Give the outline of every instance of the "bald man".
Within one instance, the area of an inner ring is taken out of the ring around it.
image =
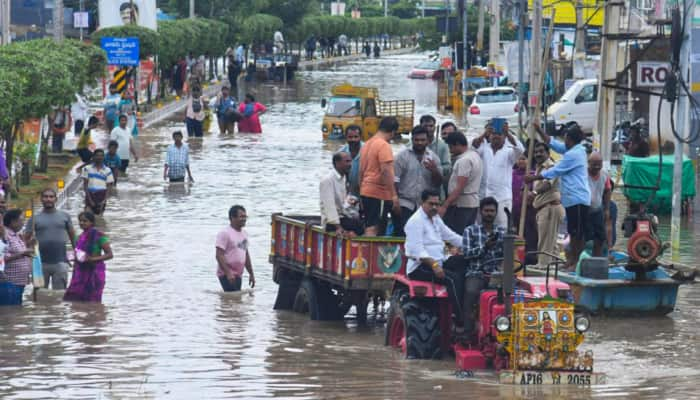
[[[587,226],[586,241],[593,240],[593,256],[598,257],[602,256],[604,243],[609,243],[608,236],[608,226],[610,222],[609,204],[611,196],[611,184],[608,173],[602,169],[603,160],[599,152],[592,152],[588,159],[588,176],[589,186],[591,193],[591,204],[588,213],[589,217]]]

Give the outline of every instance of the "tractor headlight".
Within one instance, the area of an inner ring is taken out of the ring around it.
[[[587,331],[590,327],[590,321],[587,317],[583,316],[577,316],[575,320],[575,326],[576,330],[582,333]]]
[[[324,133],[328,132],[328,128],[326,126],[322,126],[322,132]]]
[[[510,328],[510,320],[509,318],[504,316],[499,316],[495,321],[495,326],[497,330],[497,331],[502,332],[508,331]]]

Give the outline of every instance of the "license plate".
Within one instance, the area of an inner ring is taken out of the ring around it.
[[[555,371],[501,371],[499,375],[499,381],[504,384],[525,385],[572,385],[585,386],[605,384],[605,374],[585,372]]]

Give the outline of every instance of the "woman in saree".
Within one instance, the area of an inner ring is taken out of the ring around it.
[[[103,290],[105,285],[105,261],[113,258],[112,252],[108,237],[95,228],[95,217],[93,213],[87,211],[79,214],[79,225],[83,231],[76,240],[75,263],[70,284],[64,296],[64,300],[73,301],[101,302]]]

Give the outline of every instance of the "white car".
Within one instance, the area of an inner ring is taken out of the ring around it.
[[[549,106],[547,110],[547,116],[548,120],[553,121],[557,129],[563,125],[570,122],[577,122],[581,128],[585,133],[592,133],[597,122],[598,106],[598,79],[585,79],[574,82],[570,87],[558,101]]]
[[[470,129],[482,130],[491,119],[496,117],[506,119],[511,129],[518,126],[518,92],[512,87],[502,86],[504,87],[481,88],[476,91],[472,102],[467,111],[467,122]]]

